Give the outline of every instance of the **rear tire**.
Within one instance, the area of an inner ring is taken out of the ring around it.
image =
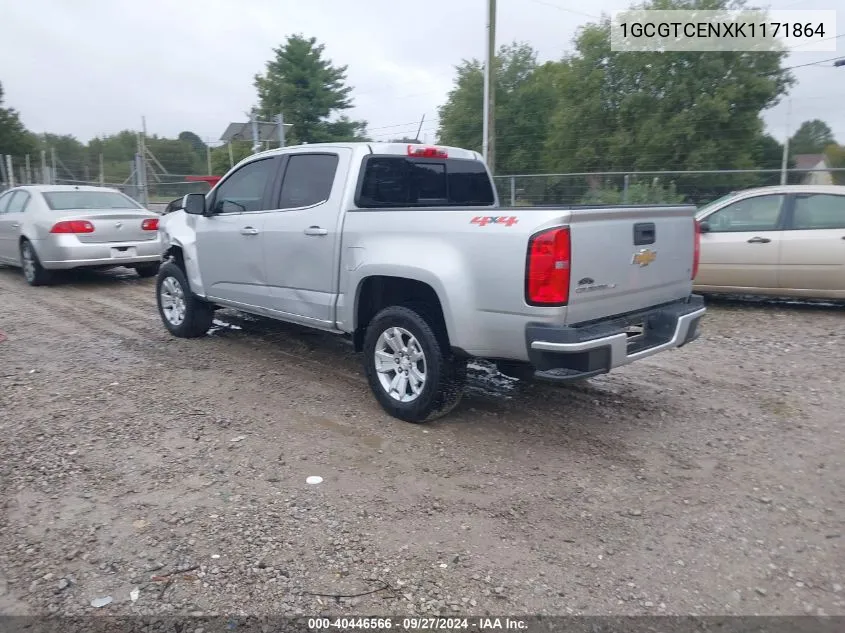
[[[158,310],[163,323],[170,333],[181,338],[197,338],[205,335],[213,324],[214,310],[212,306],[194,295],[191,291],[184,271],[176,264],[169,262],[160,267],[156,284],[156,294]]]
[[[154,277],[158,274],[160,267],[160,263],[151,264],[136,266],[134,267],[138,275],[142,278],[149,278]]]
[[[32,286],[38,286],[49,285],[53,279],[53,273],[43,267],[32,244],[27,239],[21,241],[20,247],[21,263],[25,279]]]
[[[427,316],[421,307],[392,306],[384,309],[375,316],[367,327],[363,347],[365,372],[372,391],[382,408],[392,416],[408,422],[419,423],[431,421],[447,414],[461,401],[466,381],[466,360],[455,357],[449,348],[446,336],[435,320]]]

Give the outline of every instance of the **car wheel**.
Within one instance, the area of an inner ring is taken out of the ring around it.
[[[160,267],[159,263],[138,266],[136,266],[135,269],[138,275],[142,278],[150,278],[155,276],[158,274]]]
[[[43,267],[32,244],[28,240],[24,239],[20,245],[21,265],[25,279],[30,285],[35,286],[48,285],[52,280],[53,276],[51,272]]]
[[[448,414],[461,400],[466,380],[466,360],[457,358],[451,353],[445,333],[435,320],[426,316],[426,311],[419,307],[391,306],[378,313],[368,325],[363,346],[365,371],[371,388],[379,403],[391,416],[413,423],[427,422]]]
[[[160,316],[166,328],[175,336],[182,338],[196,338],[205,335],[212,325],[214,310],[212,306],[195,296],[191,291],[184,271],[177,265],[171,262],[165,264],[160,267],[156,284],[157,303]]]

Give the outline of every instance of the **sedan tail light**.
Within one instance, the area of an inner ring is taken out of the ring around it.
[[[68,220],[58,222],[51,228],[50,233],[67,233],[71,234],[88,233],[93,233],[95,229],[93,224],[91,222],[84,220]]]
[[[159,218],[149,218],[142,221],[141,226],[142,230],[151,231],[157,231],[159,224]]]
[[[570,281],[571,259],[570,228],[554,228],[534,235],[529,241],[526,277],[526,300],[530,305],[557,306],[564,305],[568,302]]]

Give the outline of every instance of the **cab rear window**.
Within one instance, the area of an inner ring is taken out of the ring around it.
[[[370,156],[364,159],[362,177],[356,199],[357,206],[364,208],[415,206],[488,206],[494,204],[494,195],[491,182],[483,163],[476,160],[454,159],[418,159],[399,156]]]

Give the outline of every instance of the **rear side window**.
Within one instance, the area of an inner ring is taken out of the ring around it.
[[[330,197],[339,159],[336,154],[296,154],[289,157],[282,186],[279,208],[285,209],[305,207],[328,201]]]
[[[0,195],[0,214],[4,213],[9,202],[14,194],[14,192],[7,192]]]
[[[24,191],[20,190],[13,193],[11,199],[6,209],[6,213],[20,213],[25,211],[30,199],[30,195]]]
[[[797,230],[816,229],[840,229],[845,228],[845,196],[841,195],[821,194],[799,195],[795,201],[793,224],[793,228]]]
[[[364,208],[410,206],[486,206],[494,204],[494,195],[491,183],[483,164],[479,161],[458,159],[414,159],[397,156],[372,156],[364,159],[364,172],[356,202],[358,206]]]

